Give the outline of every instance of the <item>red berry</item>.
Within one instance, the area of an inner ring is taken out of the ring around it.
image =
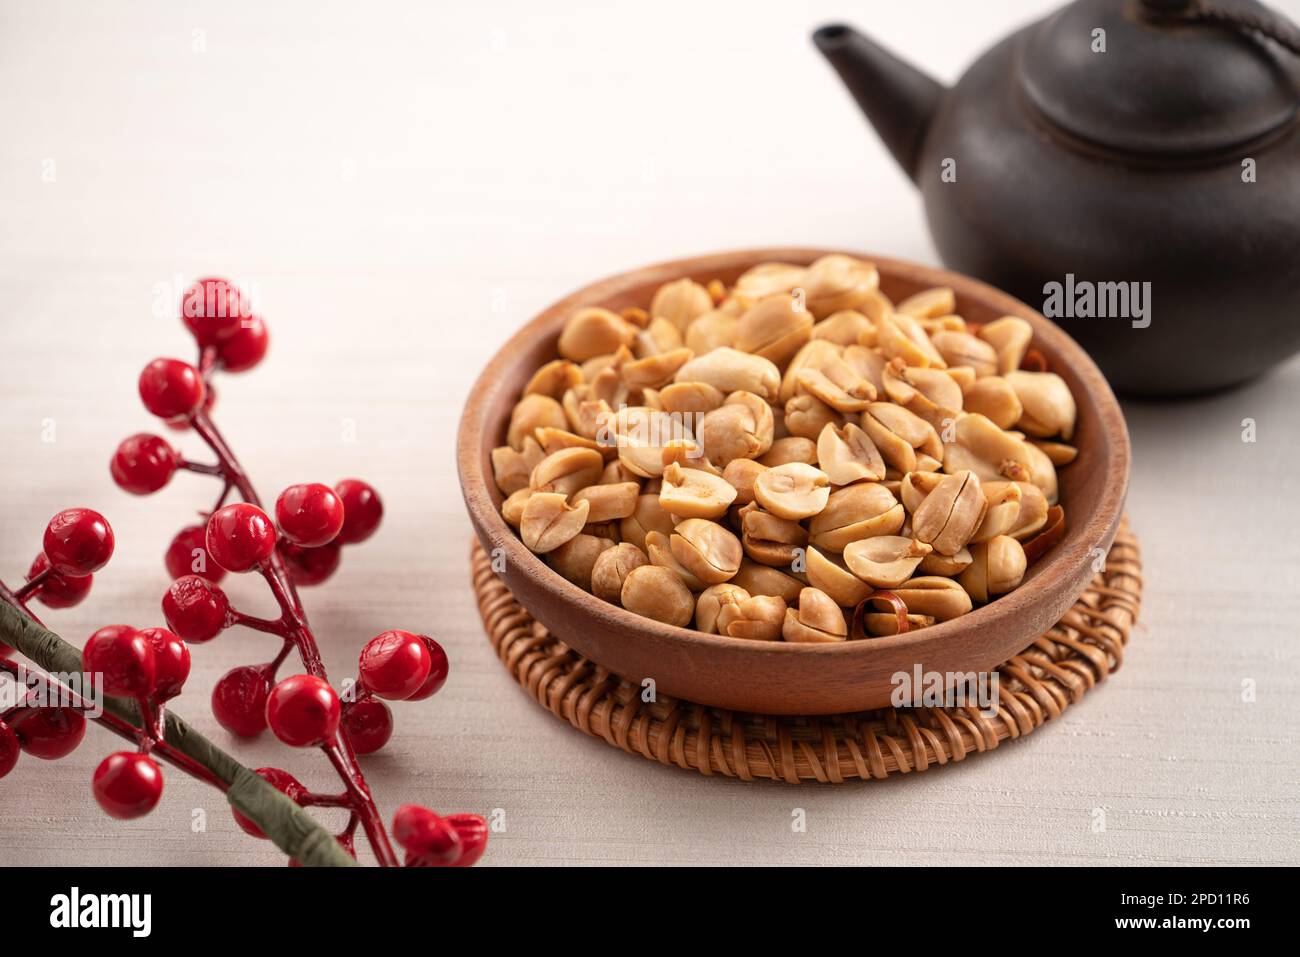
[[[280,544],[280,552],[287,565],[294,583],[301,587],[316,585],[326,580],[336,571],[341,559],[341,546],[335,541],[318,548],[304,548],[289,542]]]
[[[408,804],[399,807],[394,817],[392,837],[408,851],[406,862],[408,866],[446,866],[454,863],[462,854],[462,845],[459,833],[452,825],[432,811],[421,806]]]
[[[170,631],[160,628],[149,628],[139,632],[150,644],[153,649],[155,662],[155,675],[151,693],[161,702],[179,695],[190,672],[191,660],[189,649],[182,639]]]
[[[223,590],[218,586],[197,575],[190,575],[176,580],[162,599],[162,610],[169,629],[188,642],[199,643],[211,640],[226,627],[229,610],[229,602]]]
[[[255,736],[266,728],[266,704],[271,685],[265,666],[242,666],[231,670],[218,681],[212,693],[212,710],[219,723],[233,734],[248,737]]]
[[[281,769],[271,767],[257,768],[255,773],[296,803],[307,790],[292,774]],[[256,824],[232,807],[232,812],[236,823],[248,834],[259,839],[267,837]]]
[[[206,382],[202,410],[205,415],[211,413],[217,398],[217,391],[211,382]],[[191,429],[191,420],[186,418],[164,420],[165,424],[174,431],[182,432]]]
[[[393,721],[391,711],[383,702],[373,698],[369,698],[346,705],[343,710],[341,722],[344,732],[356,753],[364,755],[378,751],[388,742],[393,730]]]
[[[140,396],[147,410],[162,419],[187,419],[201,408],[204,400],[205,387],[199,372],[191,365],[178,359],[158,358],[149,363],[141,373],[138,384]]]
[[[183,295],[181,303],[181,319],[200,346],[215,345],[235,334],[239,328],[240,321],[248,312],[248,308],[239,289],[227,280],[218,278],[204,278],[191,285]]]
[[[162,438],[146,433],[139,433],[124,440],[118,447],[110,463],[110,471],[115,482],[123,489],[133,494],[142,495],[158,491],[168,483],[177,469],[179,457],[176,451]]]
[[[324,679],[304,674],[285,678],[272,689],[266,703],[266,719],[273,733],[283,742],[293,747],[305,747],[319,745],[333,739],[340,722],[341,703],[335,690]]]
[[[61,511],[51,519],[45,531],[43,542],[44,551],[54,569],[63,575],[73,577],[87,576],[103,567],[113,555],[115,540],[112,529],[100,513],[86,508],[72,508]]]
[[[419,690],[427,679],[431,665],[428,649],[418,636],[405,631],[389,630],[371,639],[363,648],[359,657],[359,671],[361,683],[376,695],[392,700],[402,700]]]
[[[127,625],[109,625],[101,628],[91,635],[83,650],[83,669],[109,696],[143,698],[152,691],[156,668],[153,646],[140,632]]]
[[[252,315],[241,320],[239,326],[229,338],[218,344],[218,360],[226,371],[234,373],[245,371],[254,367],[263,359],[268,349],[269,339],[265,323],[260,316]]]
[[[445,651],[437,641],[425,635],[417,635],[425,646],[430,658],[430,670],[423,684],[415,692],[408,696],[405,700],[411,701],[427,699],[439,691],[445,683],[449,673],[449,661]]]
[[[283,491],[276,502],[276,517],[281,530],[290,541],[301,546],[310,548],[324,546],[338,535],[344,524],[344,505],[334,490],[320,483],[294,484]]]
[[[149,756],[133,752],[119,752],[106,757],[93,774],[93,792],[97,801],[106,813],[115,818],[128,819],[140,817],[152,811],[159,801],[163,790],[163,778],[158,764]]]
[[[17,762],[21,749],[18,738],[14,730],[4,721],[0,719],[0,778],[4,777],[13,770]]]
[[[171,577],[176,579],[190,575],[198,575],[213,583],[220,582],[226,575],[225,570],[209,559],[206,547],[206,527],[199,525],[185,527],[174,537],[165,554],[165,565]]]
[[[50,760],[61,758],[72,752],[82,740],[85,730],[85,717],[80,711],[67,707],[32,707],[22,709],[11,716],[10,721],[23,750],[34,757]]]
[[[206,544],[209,556],[224,569],[234,572],[248,572],[268,560],[276,547],[276,531],[270,519],[258,506],[247,503],[237,503],[220,508],[210,517],[206,532]]]
[[[383,514],[383,506],[377,492],[365,482],[355,479],[346,479],[339,482],[334,489],[343,503],[345,514],[343,526],[337,537],[340,544],[353,544],[362,542],[371,536],[379,525]]]
[[[81,602],[91,590],[93,575],[78,577],[67,577],[52,570],[36,591],[35,596],[40,602],[48,607],[57,609],[73,607]],[[43,552],[35,557],[26,577],[29,581],[50,567],[50,562]]]
[[[462,846],[462,853],[452,866],[461,867],[471,866],[480,859],[486,848],[488,837],[488,823],[481,815],[463,813],[449,815],[445,819],[458,833]]]

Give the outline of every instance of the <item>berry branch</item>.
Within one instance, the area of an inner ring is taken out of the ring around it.
[[[128,699],[106,698],[100,711],[80,693],[49,674],[79,675],[84,671],[81,654],[44,626],[18,594],[0,582],[0,635],[45,672],[19,665],[8,656],[14,650],[0,645],[0,671],[22,687],[39,686],[23,694],[20,701],[0,714],[0,779],[14,769],[21,751],[45,760],[59,759],[74,750],[83,739],[87,713],[101,726],[138,746],[148,735],[141,707]],[[355,863],[326,831],[273,786],[226,754],[175,716],[168,713],[153,744],[152,752],[172,765],[223,792],[230,803],[260,825],[270,839],[293,858],[311,865],[345,865]],[[70,607],[88,594],[91,576],[66,579],[57,572],[46,575],[30,595],[53,607]],[[78,582],[75,600],[69,601],[69,582]]]
[[[203,524],[182,528],[168,547],[164,562],[175,580],[161,602],[168,629],[109,625],[93,633],[84,650],[84,669],[99,680],[104,693],[136,702],[131,728],[112,728],[134,739],[138,750],[110,755],[95,773],[93,793],[112,817],[134,817],[150,812],[162,795],[162,774],[152,754],[169,760],[167,700],[179,693],[190,671],[189,645],[209,641],[229,627],[242,626],[280,638],[280,650],[269,663],[233,668],[214,687],[211,704],[218,723],[237,736],[253,736],[268,728],[290,747],[318,747],[339,776],[344,791],[338,794],[311,793],[284,769],[258,768],[256,775],[299,807],[338,807],[350,812],[335,845],[354,857],[353,835],[360,827],[381,866],[401,864],[356,757],[380,749],[392,733],[392,715],[383,700],[420,700],[436,693],[447,678],[448,663],[443,649],[429,636],[394,630],[375,636],[361,651],[357,676],[342,697],[331,685],[297,588],[325,581],[339,565],[342,546],[369,539],[382,521],[382,503],[371,486],[351,478],[331,487],[317,483],[288,486],[277,498],[273,523],[247,474],[211,418],[214,373],[250,370],[265,356],[268,340],[264,320],[252,313],[240,291],[224,280],[206,279],[189,288],[182,299],[181,318],[199,344],[197,365],[170,358],[153,359],[139,377],[139,393],[146,408],[175,430],[193,429],[215,457],[214,465],[187,460],[162,437],[141,433],[123,440],[109,463],[116,484],[136,495],[161,490],[178,470],[213,477],[221,481],[221,492]],[[407,866],[469,866],[481,856],[486,843],[486,821],[472,813],[442,817],[425,808],[404,804],[394,817],[393,836],[404,849]],[[112,531],[97,513],[69,509],[79,514],[60,547],[51,548],[51,531],[23,590],[58,602],[61,589],[78,602],[77,583],[105,562],[112,549]],[[235,609],[218,583],[227,572],[261,574],[280,610],[278,619],[260,619]],[[278,671],[293,651],[305,671],[277,681]],[[265,838],[260,822],[236,811],[236,820],[247,833]],[[225,504],[233,491],[242,501]],[[26,611],[18,594],[15,607]]]

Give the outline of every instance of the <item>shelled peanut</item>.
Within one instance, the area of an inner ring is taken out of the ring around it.
[[[1063,529],[1056,470],[1074,460],[1075,401],[1066,382],[1030,350],[1032,327],[1012,315],[978,326],[959,316],[951,288],[925,289],[895,304],[881,291],[873,264],[832,254],[806,266],[769,262],[748,270],[730,287],[683,278],[662,285],[643,309],[581,308],[568,318],[558,340],[558,357],[536,370],[511,414],[504,444],[491,453],[504,516],[528,546],[564,577],[609,602],[662,622],[737,638],[829,643],[898,632],[952,619],[1019,586],[1030,563],[1058,539]]]

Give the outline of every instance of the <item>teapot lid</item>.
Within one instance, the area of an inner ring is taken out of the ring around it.
[[[1252,140],[1290,123],[1300,111],[1299,31],[1252,0],[1077,0],[1034,27],[1021,49],[1019,79],[1030,101],[1054,124],[1085,141],[1122,151],[1141,154],[1188,155],[1218,151]]]

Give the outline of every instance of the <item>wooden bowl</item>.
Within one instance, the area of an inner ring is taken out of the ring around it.
[[[957,311],[971,322],[987,322],[1004,315],[1021,316],[1034,326],[1034,345],[1069,385],[1078,403],[1077,461],[1059,471],[1060,497],[1068,525],[1063,539],[1031,568],[1020,588],[960,618],[901,635],[835,644],[792,644],[728,638],[658,623],[602,601],[564,579],[528,550],[499,513],[502,497],[493,479],[489,452],[504,442],[510,412],[528,378],[544,362],[556,357],[557,337],[565,320],[577,308],[598,304],[616,311],[629,306],[646,307],[659,285],[686,275],[702,283],[716,277],[729,284],[749,267],[768,260],[807,264],[832,250],[793,248],[737,251],[665,263],[623,273],[587,286],[552,305],[515,334],[489,363],[470,394],[460,425],[457,451],[460,480],[470,518],[485,550],[497,559],[501,577],[520,603],[554,634],[588,658],[637,684],[653,677],[657,692],[712,706],[770,714],[835,714],[888,706],[896,675],[920,669],[947,675],[987,671],[1021,651],[1060,619],[1094,576],[1094,560],[1109,548],[1120,523],[1129,476],[1130,452],[1127,429],[1115,397],[1095,364],[1071,338],[1027,305],[974,279],[944,270],[857,253],[878,266],[883,291],[895,301],[926,287],[949,286],[956,292]]]

